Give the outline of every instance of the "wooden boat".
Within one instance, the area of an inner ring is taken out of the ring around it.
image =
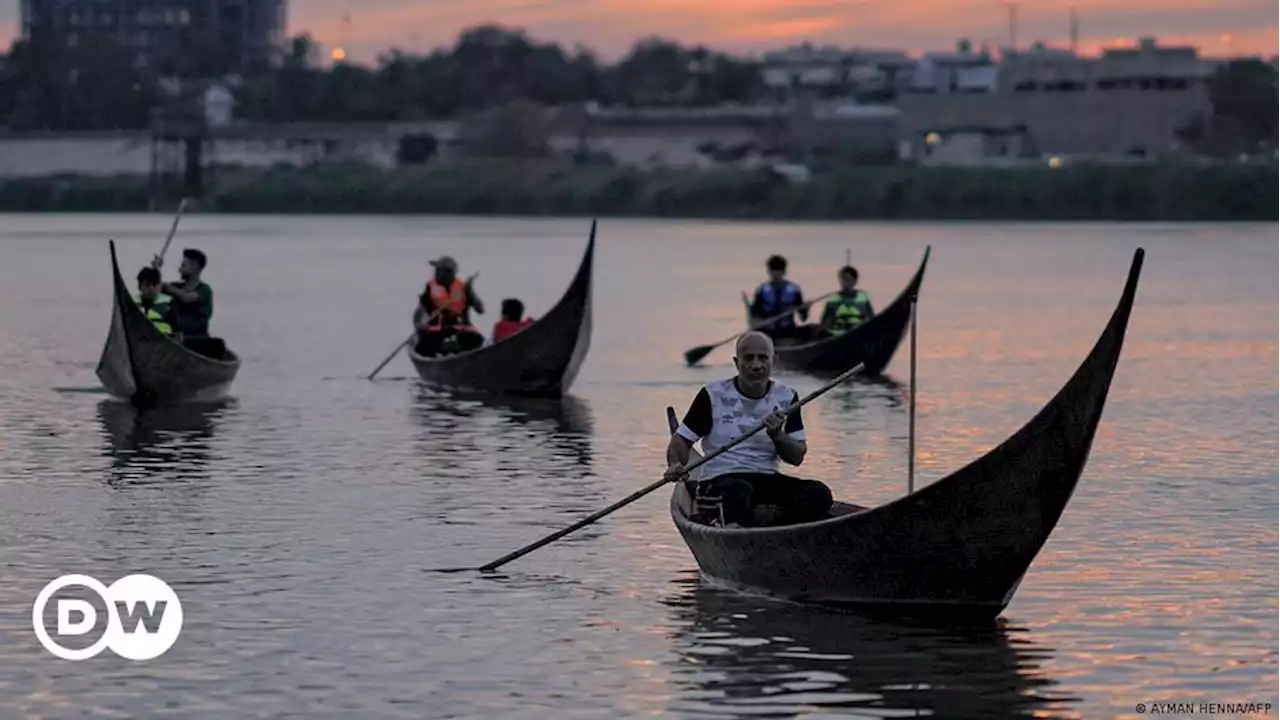
[[[852,609],[872,615],[911,616],[950,623],[990,622],[1004,610],[1065,508],[1084,469],[1120,355],[1143,260],[1143,249],[1136,252],[1120,302],[1091,352],[1058,393],[1020,430],[976,461],[919,491],[874,509],[836,502],[829,518],[806,524],[753,528],[719,528],[690,521],[690,497],[683,484],[677,485],[669,505],[673,520],[694,555],[704,578],[744,592]]]
[[[111,395],[141,406],[172,402],[213,400],[225,396],[241,365],[240,358],[228,348],[221,358],[212,358],[194,351],[160,332],[137,305],[120,273],[114,242],[110,241],[110,250],[113,273],[113,312],[109,333],[95,373]]]
[[[560,398],[567,392],[575,379],[589,349],[592,329],[592,277],[596,226],[593,221],[589,243],[575,276],[559,302],[528,328],[498,343],[465,352],[430,358],[419,355],[410,347],[409,356],[422,380],[433,386],[483,391],[490,393],[526,397]]]
[[[798,343],[780,339],[775,345],[775,371],[783,371],[824,373],[840,373],[859,363],[865,364],[862,375],[877,375],[887,367],[895,353],[907,329],[912,309],[912,301],[918,297],[931,249],[927,247],[918,269],[904,290],[888,305],[872,318],[858,327],[843,334],[811,342]],[[743,292],[743,300],[748,309],[748,325],[752,322],[749,311],[750,297]]]

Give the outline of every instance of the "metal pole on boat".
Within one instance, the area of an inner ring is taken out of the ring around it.
[[[908,495],[914,492],[915,442],[916,375],[916,363],[917,353],[916,349],[917,327],[917,298],[913,294],[910,304],[911,319],[910,324],[910,376],[909,411],[909,436]]]
[[[846,248],[845,257],[845,265],[849,267],[852,263],[852,258],[851,249]]]

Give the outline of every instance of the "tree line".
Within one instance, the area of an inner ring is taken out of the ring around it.
[[[242,78],[234,88],[238,117],[260,121],[387,121],[455,117],[521,100],[551,105],[589,101],[637,106],[693,106],[756,101],[764,91],[758,63],[699,46],[688,47],[659,37],[640,40],[617,62],[609,65],[584,46],[570,49],[532,39],[522,31],[487,25],[464,30],[452,47],[417,56],[396,50],[381,55],[371,67],[349,62],[324,63],[316,43],[306,34],[291,38],[278,68]],[[176,75],[197,77],[220,65],[207,49],[193,44],[183,56],[166,58],[150,67],[142,66],[109,35],[85,36],[72,48],[49,41],[18,41],[0,61],[0,125],[15,130],[133,129],[147,127],[151,108],[161,101],[164,78]]]
[[[761,101],[770,98],[757,61],[659,38],[640,39],[617,63],[606,63],[586,47],[565,48],[530,38],[525,32],[490,24],[464,30],[452,46],[420,56],[394,50],[380,56],[371,67],[349,62],[324,63],[317,44],[304,34],[290,39],[279,66],[247,75],[234,88],[237,116],[250,121],[390,121],[460,117],[522,101],[548,105],[594,101],[605,105],[690,107]],[[164,89],[169,78],[213,78],[225,72],[230,61],[196,36],[173,38],[180,51],[143,65],[108,33],[84,34],[73,47],[55,37],[38,36],[15,43],[0,60],[0,126],[14,131],[49,130],[141,129],[149,126],[152,110],[168,103]],[[1206,154],[1222,156],[1276,146],[1277,66],[1257,60],[1238,60],[1222,65],[1210,82],[1212,114],[1191,120],[1181,134],[1187,144]]]

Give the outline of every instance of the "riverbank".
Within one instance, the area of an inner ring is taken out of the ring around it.
[[[632,216],[706,218],[831,219],[1189,221],[1273,221],[1277,219],[1277,166],[1273,163],[1201,165],[1154,163],[1127,165],[1001,168],[899,166],[843,168],[816,172],[808,182],[794,183],[766,170],[638,170],[607,165],[574,166],[560,161],[470,161],[389,170],[365,165],[336,163],[306,168],[281,166],[269,169],[220,169],[210,178],[212,187],[200,210],[227,213],[379,213]],[[146,211],[149,206],[149,179],[144,175],[90,176],[64,175],[0,180],[0,212],[73,212]]]

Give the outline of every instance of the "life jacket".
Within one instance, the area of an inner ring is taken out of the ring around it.
[[[871,319],[864,311],[869,300],[863,291],[854,289],[852,296],[848,297],[840,294],[829,302],[834,306],[834,317],[828,330],[834,334],[841,334],[853,329]]]
[[[534,322],[532,318],[526,318],[520,321],[513,321],[504,319],[495,323],[493,331],[493,343],[500,342],[517,333],[531,326]]]
[[[788,308],[799,306],[800,290],[798,286],[787,280],[781,292],[770,282],[763,283],[758,289],[762,301],[764,316],[771,317],[785,312]],[[790,315],[771,324],[771,328],[785,328],[794,327],[794,316]]]
[[[171,299],[168,295],[162,294],[157,294],[148,308],[143,306],[141,297],[135,297],[135,301],[146,316],[160,332],[166,336],[170,336],[174,333],[171,325],[165,321],[165,316],[162,311],[168,309]]]
[[[426,292],[432,303],[431,312],[435,314],[435,318],[425,330],[432,331],[439,331],[443,329],[443,316],[446,311],[452,313],[459,321],[450,328],[461,331],[475,331],[470,324],[465,283],[460,280],[456,279],[447,287],[440,284],[433,278],[426,284]]]

